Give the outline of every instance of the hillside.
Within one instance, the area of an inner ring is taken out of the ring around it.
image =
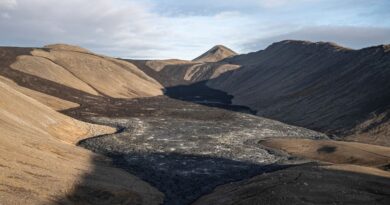
[[[0,56],[2,60],[0,64],[2,68],[0,74],[10,79],[19,83],[20,78],[26,78],[26,76],[33,76],[93,95],[104,95],[116,98],[128,98],[154,96],[162,94],[162,86],[144,73],[131,63],[95,54],[80,47],[60,44],[46,46],[43,48],[16,48],[4,47],[0,48]],[[32,85],[26,87],[32,88]]]
[[[52,109],[60,111],[60,110],[64,110],[74,108],[80,106],[79,104],[69,101],[40,92],[24,87],[19,85],[13,81],[7,78],[0,76],[0,82],[1,82],[7,85],[21,93],[22,93],[52,108]]]
[[[0,204],[72,204],[76,203],[91,204],[108,204],[116,202],[139,204],[159,204],[163,196],[159,192],[137,178],[120,170],[110,167],[108,159],[73,145],[81,139],[116,131],[113,128],[85,123],[60,114],[48,107],[0,82],[0,136]],[[104,199],[98,194],[93,193],[105,193],[106,197]],[[107,174],[111,176],[107,181]]]
[[[289,204],[293,205],[314,204],[386,204],[390,202],[387,196],[390,192],[388,188],[390,184],[388,178],[365,174],[347,172],[351,170],[361,168],[358,166],[349,166],[344,170],[335,170],[330,166],[321,166],[314,164],[307,164],[256,176],[250,179],[223,185],[215,189],[213,192],[198,199],[193,205],[250,205],[257,204],[278,205]],[[349,198],[354,195],[353,199]]]
[[[231,60],[232,64],[238,64],[243,67],[235,72],[226,73],[222,76],[207,83],[211,87],[225,91],[234,96],[233,103],[246,105],[256,110],[258,115],[280,120],[289,123],[340,136],[357,135],[366,132],[376,130],[367,138],[361,137],[355,139],[377,144],[390,144],[388,129],[377,127],[387,122],[390,97],[390,53],[387,46],[379,46],[356,50],[347,49],[330,43],[317,43],[298,41],[283,41],[272,45],[263,51],[240,56]]]

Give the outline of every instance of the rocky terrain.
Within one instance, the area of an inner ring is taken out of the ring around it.
[[[117,117],[113,117],[108,113],[114,113],[110,109],[120,109],[115,101],[105,107],[105,111],[101,112],[93,108],[74,109],[64,112],[69,115],[84,119],[94,123],[103,124],[119,128],[119,133],[82,140],[80,145],[91,150],[112,157],[118,166],[140,177],[153,185],[165,194],[165,204],[188,204],[203,194],[210,192],[217,185],[250,177],[263,172],[279,169],[284,166],[279,163],[286,160],[286,156],[271,153],[266,149],[258,144],[259,140],[269,137],[307,138],[312,139],[326,139],[326,135],[309,130],[284,124],[279,122],[246,114],[228,111],[162,97],[144,99],[130,100],[119,104],[129,109]]]
[[[193,61],[177,60],[122,60],[96,54],[80,47],[61,44],[50,45],[43,48],[0,48],[0,138],[0,204],[181,204],[311,204],[316,203],[335,204],[388,204],[390,200],[389,147],[331,140],[328,136],[386,145],[388,128],[386,79],[387,47],[377,47],[355,51],[325,43],[295,42],[287,41],[274,44],[262,52],[240,55],[222,46],[217,46]],[[367,59],[360,56],[361,67],[354,65],[343,67],[345,72],[340,77],[331,65],[343,66],[363,50]],[[318,90],[304,90],[313,83],[308,80],[318,81]],[[270,103],[280,110],[272,115]],[[314,67],[320,63],[324,58],[323,67]],[[262,102],[246,103],[251,101],[258,98]],[[321,122],[333,120],[340,124]],[[370,72],[364,72],[367,66],[371,67]],[[325,64],[332,59],[336,64]],[[307,128],[294,126],[301,123]],[[289,95],[300,90],[301,94]],[[327,76],[333,71],[334,78]],[[323,98],[333,99],[332,103]],[[301,113],[297,122],[299,108]]]

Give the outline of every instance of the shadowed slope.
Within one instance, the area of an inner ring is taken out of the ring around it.
[[[234,96],[233,103],[244,105],[256,110],[258,115],[276,119],[289,123],[337,135],[344,136],[365,131],[360,124],[386,111],[390,101],[390,54],[385,46],[380,46],[357,50],[346,49],[329,43],[317,43],[294,41],[283,41],[272,45],[265,50],[250,54],[239,56],[229,60],[233,63],[242,65],[242,69],[225,73],[218,78],[212,80],[207,83],[211,87],[225,91]],[[390,141],[386,140],[386,132],[372,133],[371,138],[378,139],[378,141],[360,138],[360,140],[375,143],[384,143],[389,145]],[[373,126],[364,126],[370,130],[379,124],[367,123]]]
[[[254,177],[248,180],[224,185],[217,188],[210,194],[202,197],[195,202],[194,205],[252,205],[256,204],[269,205],[282,205],[287,204],[298,205],[307,204],[307,205],[316,204],[386,204],[390,203],[390,179],[388,178],[364,174],[353,173],[345,171],[337,171],[328,169],[325,167],[314,165],[308,165],[304,166],[299,166]]]
[[[345,139],[378,144],[390,145],[389,135],[390,77],[390,45],[384,45],[355,50],[342,47],[333,43],[286,40],[273,44],[264,50],[247,54],[233,56],[217,62],[208,63],[168,65],[153,74],[168,89],[175,90],[185,84],[190,91],[200,82],[204,82],[212,89],[219,90],[233,96],[232,104],[247,106],[253,110],[257,111],[257,115],[316,130]],[[146,64],[140,69],[150,70]]]

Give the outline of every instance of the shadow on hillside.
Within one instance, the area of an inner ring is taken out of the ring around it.
[[[208,87],[206,84],[207,80],[195,83],[186,85],[178,85],[165,88],[165,95],[171,98],[195,103],[211,107],[215,107],[232,111],[252,114],[256,114],[256,111],[249,108],[245,106],[232,105],[233,96],[223,91],[222,91]]]
[[[80,179],[75,182],[75,186],[61,197],[55,199],[53,204],[64,205],[76,204],[91,205],[109,205],[113,204],[134,205],[140,205],[146,202],[144,198],[146,193],[142,197],[141,193],[146,190],[145,187],[138,186],[134,187],[140,180],[118,171],[114,169],[112,164],[108,158],[101,156],[94,156],[91,160],[92,171],[83,175]],[[157,196],[150,195],[150,197],[147,201],[156,201],[155,205],[163,200]]]
[[[125,60],[134,64],[144,72],[156,80],[165,87],[165,95],[171,98],[189,102],[191,102],[211,107],[215,107],[232,111],[252,114],[256,114],[256,111],[244,106],[232,105],[233,96],[223,91],[211,88],[206,85],[207,80],[202,81],[198,82],[192,83],[183,79],[183,73],[176,75],[168,75],[170,74],[162,71],[171,69],[169,67],[174,65],[167,65],[159,72],[157,72],[146,65],[147,61],[143,60]],[[225,75],[229,74],[234,71],[229,71],[221,75]]]
[[[242,162],[224,158],[220,158],[208,156],[189,155],[174,153],[139,153],[117,154],[114,152],[105,154],[113,160],[113,165],[130,173],[149,183],[163,193],[165,196],[163,205],[182,205],[189,204],[201,196],[211,192],[216,186],[235,181],[246,179],[262,173],[283,169],[289,167],[285,165],[278,165],[274,164],[270,165],[253,164],[246,162]],[[141,204],[142,199],[136,192],[139,187],[135,187],[131,185],[129,179],[123,178],[129,182],[128,187],[124,186],[119,177],[115,177],[113,173],[109,173],[103,168],[110,165],[104,163],[101,159],[96,158],[93,162],[95,169],[92,173],[86,174],[80,181],[78,186],[70,193],[63,198],[58,200],[56,204]],[[112,190],[107,189],[106,184],[119,188],[116,192]],[[132,192],[129,187],[135,188]]]
[[[212,192],[216,186],[234,181],[247,179],[265,172],[281,170],[281,172],[273,173],[236,185],[232,194],[243,199],[255,198],[263,204],[270,204],[282,202],[292,195],[296,198],[290,204],[307,204],[299,200],[305,198],[307,203],[318,202],[329,203],[334,202],[360,204],[388,204],[390,200],[390,179],[373,175],[317,168],[317,164],[312,163],[303,165],[290,166],[270,165],[259,165],[236,161],[228,159],[203,156],[161,153],[115,155],[111,153],[109,156],[113,159],[114,165],[148,182],[165,194],[164,205],[178,204],[183,205],[192,203],[200,197]],[[115,172],[107,172],[108,162],[97,157],[93,161],[94,171],[83,176],[73,190],[57,200],[54,204],[80,204],[93,205],[124,204],[129,205],[148,204],[159,204],[158,195],[138,194],[145,187],[134,186],[134,179],[127,175],[115,176]],[[213,167],[213,162],[222,164],[226,164],[226,172],[222,173],[212,169],[202,170],[206,167]],[[248,202],[242,204],[252,204]]]
[[[234,204],[247,205],[259,204],[268,205],[278,204],[301,205],[324,204],[381,204],[385,205],[390,203],[390,178],[345,171],[328,169],[320,167],[314,164],[305,164],[265,175],[260,175],[245,181],[233,184],[229,184],[216,190],[211,194],[201,198],[194,205],[236,205]]]
[[[139,177],[158,189],[165,194],[164,204],[169,205],[178,205],[189,204],[201,196],[210,192],[217,186],[231,182],[246,179],[261,173],[282,169],[287,167],[280,165],[267,165],[255,164],[223,158],[195,155],[187,155],[176,153],[158,153],[140,154],[133,153],[129,154],[112,156],[115,165]]]

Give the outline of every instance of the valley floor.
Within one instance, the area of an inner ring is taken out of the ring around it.
[[[90,122],[117,127],[118,133],[100,136],[81,141],[79,145],[112,158],[115,165],[145,180],[165,194],[164,204],[189,204],[198,199],[197,204],[283,204],[292,197],[309,197],[307,201],[303,200],[293,201],[297,204],[310,204],[314,201],[329,203],[337,202],[366,203],[374,200],[379,204],[386,204],[390,199],[390,180],[387,172],[376,168],[365,170],[363,174],[352,174],[350,168],[325,165],[321,162],[306,164],[312,160],[318,160],[328,162],[326,154],[320,158],[293,152],[277,146],[283,142],[293,147],[294,142],[306,141],[314,143],[332,143],[324,134],[240,112],[229,111],[227,105],[222,109],[169,98],[164,96],[153,97],[128,100],[112,99],[97,106],[99,102],[94,100],[79,107],[64,111],[65,114]],[[379,158],[381,163],[357,164],[382,168],[389,164],[389,156]],[[260,190],[267,186],[280,187],[270,193],[265,190],[263,195]],[[327,153],[326,144],[319,144],[312,149],[318,150],[325,146],[324,152]],[[310,191],[327,193],[305,196],[306,192]],[[288,180],[295,175],[302,176],[304,180]],[[218,188],[213,192],[214,188],[224,184],[229,184]],[[330,181],[323,179],[328,177],[335,178]],[[230,184],[228,183],[240,180],[244,181]],[[383,173],[374,175],[370,172]],[[349,161],[333,163],[350,163]],[[226,203],[229,198],[232,203]],[[356,181],[363,182],[356,185]],[[232,106],[232,110],[238,110]],[[350,155],[355,156],[353,151]]]

